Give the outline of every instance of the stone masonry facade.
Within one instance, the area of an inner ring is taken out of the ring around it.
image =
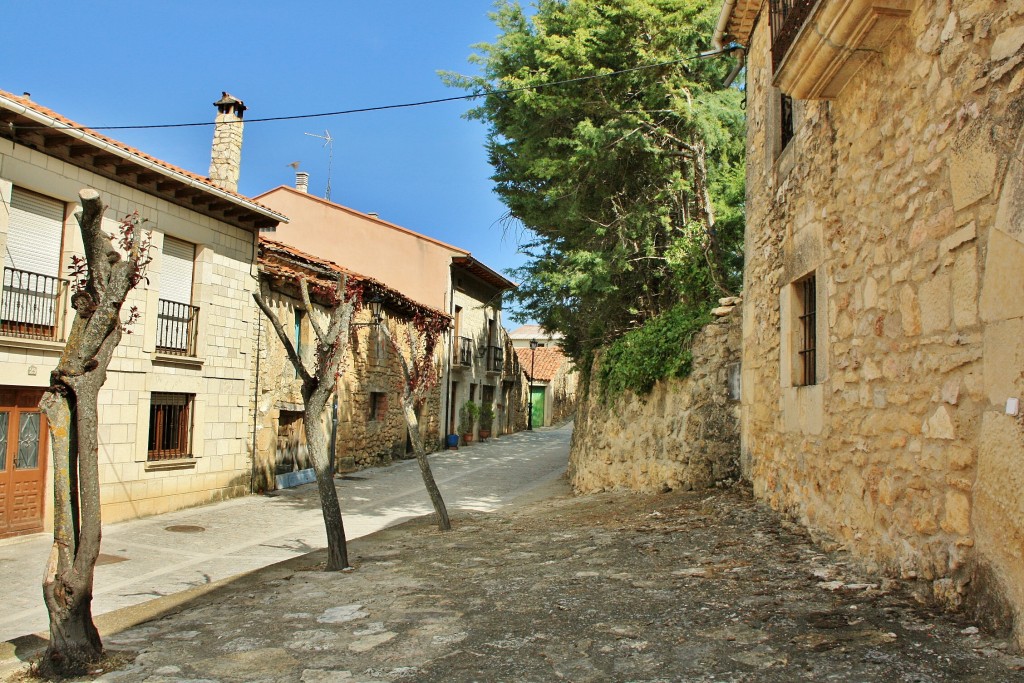
[[[768,8],[762,5],[750,33],[730,36],[747,45],[747,223],[743,334],[742,468],[759,497],[847,547],[872,570],[927,582],[941,602],[970,609],[996,627],[1017,621],[1017,635],[1024,643],[1024,422],[1014,404],[1024,390],[1024,4],[991,0],[910,2],[894,31],[832,99],[794,101],[794,138],[780,150],[780,93],[773,85]],[[812,273],[816,280],[817,378],[805,386],[798,378],[802,284]]]
[[[107,380],[99,395],[99,467],[103,520],[111,522],[165,512],[248,493],[249,488],[248,429],[250,326],[253,315],[251,264],[255,234],[50,157],[18,144],[0,140],[0,202],[10,206],[12,187],[24,188],[66,203],[60,275],[64,274],[71,255],[84,252],[74,216],[78,191],[86,186],[97,189],[108,206],[103,223],[107,232],[116,233],[119,218],[138,210],[153,235],[152,262],[147,269],[147,280],[130,293],[124,309],[137,305],[142,316],[121,341],[110,363]],[[164,236],[169,235],[196,244],[192,301],[198,308],[197,343],[194,356],[169,356],[156,351]],[[151,398],[158,391],[192,396],[190,457],[171,462],[154,462],[146,460]],[[0,338],[0,385],[44,388],[64,346],[62,342]],[[45,525],[51,529],[52,483],[47,483]],[[7,214],[0,212],[0,249],[7,243]],[[52,482],[52,464],[47,474]]]
[[[576,492],[589,493],[625,488],[642,492],[654,492],[671,489],[688,490],[706,488],[721,480],[738,476],[740,405],[735,381],[739,372],[741,325],[739,310],[721,309],[727,315],[706,326],[693,340],[693,370],[688,378],[659,381],[648,396],[639,396],[628,392],[605,404],[596,390],[580,394],[570,453],[569,480]]]

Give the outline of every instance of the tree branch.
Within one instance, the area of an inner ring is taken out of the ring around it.
[[[294,344],[285,331],[277,317],[263,298],[262,285],[260,292],[253,292],[253,297],[258,306],[268,319],[283,345],[288,356],[304,383],[314,382],[313,376],[306,367],[299,356]]]

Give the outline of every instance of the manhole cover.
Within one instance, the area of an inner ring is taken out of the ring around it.
[[[172,526],[165,527],[165,531],[187,533],[196,533],[205,531],[204,527],[196,525],[172,525]]]
[[[119,556],[100,553],[97,558],[96,562],[96,566],[113,564],[125,561],[129,558]]]

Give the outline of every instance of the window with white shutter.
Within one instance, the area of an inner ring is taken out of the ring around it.
[[[56,277],[59,273],[65,204],[61,202],[14,186],[12,194],[7,242],[4,258],[4,266],[22,271]]]
[[[162,252],[157,336],[157,350],[166,353],[191,356],[195,355],[196,331],[198,308],[191,305],[194,261],[196,245],[165,235]]]
[[[63,316],[63,296],[66,288],[59,276],[65,206],[63,202],[14,186],[9,209],[9,224],[4,258],[3,281],[3,296],[0,302],[0,334],[43,339],[59,339],[62,333],[60,322]]]

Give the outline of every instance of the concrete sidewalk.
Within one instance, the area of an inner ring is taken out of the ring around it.
[[[315,483],[265,496],[251,496],[162,515],[105,526],[100,560],[96,570],[93,612],[98,615],[201,587],[325,547],[326,539]],[[565,473],[571,425],[562,427],[519,433],[454,451],[439,452],[430,457],[433,472],[450,511],[494,511]],[[415,460],[361,471],[336,480],[349,540],[433,512]],[[0,572],[5,577],[0,595],[0,642],[49,629],[40,584],[53,537],[41,535],[0,545]]]

